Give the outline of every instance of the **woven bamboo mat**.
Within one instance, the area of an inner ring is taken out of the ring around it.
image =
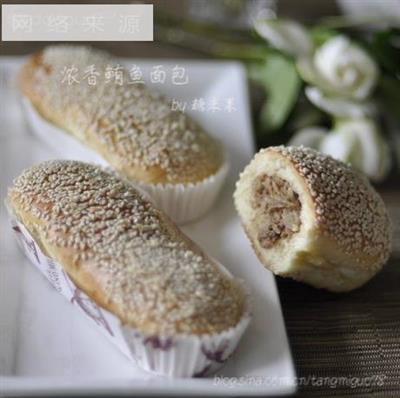
[[[383,195],[390,211],[394,232],[394,250],[390,260],[382,272],[365,286],[353,292],[345,294],[330,294],[287,279],[277,278],[287,329],[298,376],[299,388],[298,396],[307,397],[369,396],[374,397],[400,397],[400,192],[391,192]]]

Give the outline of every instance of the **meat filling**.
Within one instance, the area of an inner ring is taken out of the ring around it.
[[[278,240],[287,238],[299,231],[301,223],[300,216],[301,205],[297,193],[293,191],[288,182],[276,176],[270,176],[263,174],[256,179],[253,184],[253,199],[252,206],[255,211],[255,220],[258,230],[258,239],[262,247],[267,249],[272,247]]]

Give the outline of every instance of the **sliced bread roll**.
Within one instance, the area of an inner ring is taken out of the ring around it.
[[[364,284],[380,270],[389,258],[391,245],[391,232],[389,218],[383,201],[365,177],[343,163],[309,148],[280,146],[261,150],[244,170],[237,184],[234,196],[235,205],[245,230],[260,261],[277,275],[289,277],[305,282],[317,287],[339,292],[352,290]]]

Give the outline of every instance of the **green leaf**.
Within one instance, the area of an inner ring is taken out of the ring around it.
[[[318,47],[325,43],[327,41],[337,35],[338,35],[338,31],[322,26],[319,26],[312,28],[309,32],[312,40],[315,46]]]
[[[398,172],[400,173],[400,131],[398,126],[400,125],[400,80],[393,77],[386,76],[382,76],[379,83],[377,93],[378,98],[382,101],[382,108],[385,112],[383,114],[386,122],[391,143],[391,147],[396,159]]]
[[[382,101],[384,109],[391,114],[392,117],[396,118],[399,123],[400,121],[400,80],[398,79],[387,76],[382,76],[379,82],[377,93],[379,99]]]
[[[250,72],[250,76],[261,84],[266,91],[267,98],[261,110],[259,123],[260,122],[262,130],[270,132],[278,130],[286,121],[298,98],[301,85],[301,81],[293,62],[280,54],[277,53],[269,55],[268,59]]]
[[[373,36],[368,48],[372,55],[375,59],[380,65],[383,70],[387,72],[393,76],[399,76],[400,72],[400,48],[398,43],[400,42],[400,29],[388,29],[388,30],[376,32]]]

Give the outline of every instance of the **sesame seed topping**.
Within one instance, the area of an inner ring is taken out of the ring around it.
[[[33,67],[22,84],[23,90],[37,108],[41,114],[60,127],[65,129],[100,153],[113,167],[129,178],[151,183],[183,183],[200,181],[217,172],[223,160],[220,144],[211,137],[193,120],[183,113],[172,109],[170,101],[158,93],[152,91],[143,84],[130,84],[126,70],[122,70],[124,77],[121,85],[107,80],[105,72],[108,66],[117,64],[107,54],[89,48],[63,45],[47,47],[43,52],[33,58]],[[90,65],[95,65],[98,74],[95,85],[89,85],[86,80],[79,83],[67,84],[62,82],[62,72],[67,67],[75,66],[76,70],[83,71]],[[139,174],[137,168],[143,169]]]
[[[323,234],[330,238],[335,240],[346,253],[351,254],[357,253],[361,258],[365,256],[375,258],[374,267],[379,268],[388,258],[390,254],[391,238],[390,221],[383,201],[365,177],[347,165],[329,156],[309,148],[301,147],[290,147],[279,146],[264,149],[260,152],[274,151],[289,159],[298,172],[303,178],[312,197],[319,226]],[[368,259],[364,265],[368,267]]]
[[[88,273],[94,281],[88,294],[94,289],[96,298],[119,317],[122,321],[147,333],[176,334],[202,334],[222,331],[237,324],[244,312],[244,296],[242,290],[233,279],[224,274],[213,261],[188,239],[182,235],[166,217],[129,184],[96,166],[76,161],[48,161],[25,170],[15,181],[9,192],[9,201],[20,220],[29,219],[26,225],[43,244],[45,248],[50,248],[55,260],[64,265],[67,272],[72,270]]]

